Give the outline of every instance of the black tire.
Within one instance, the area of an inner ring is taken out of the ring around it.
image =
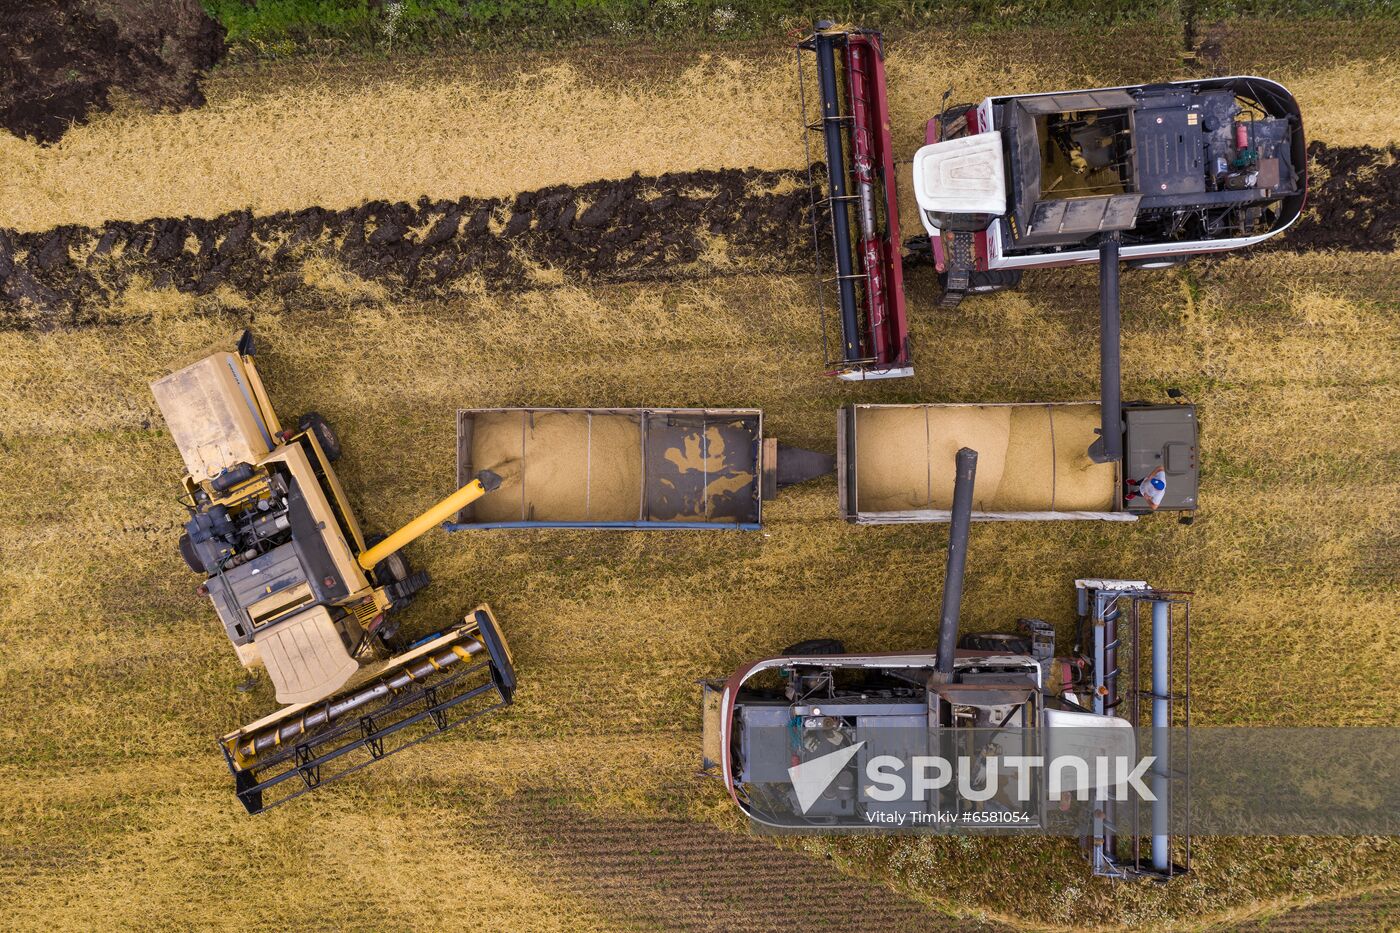
[[[840,640],[831,638],[819,638],[804,641],[790,645],[780,653],[784,656],[829,655],[837,655],[846,653],[844,645]]]
[[[298,426],[301,431],[311,431],[316,437],[328,461],[333,463],[339,460],[341,456],[341,447],[337,435],[327,421],[318,413],[313,411],[303,414],[298,420]]]
[[[994,271],[974,272],[969,274],[968,288],[961,291],[949,291],[946,273],[938,273],[939,284],[943,291],[940,300],[940,306],[948,308],[957,307],[963,298],[971,295],[988,294],[1018,287],[1023,273],[1019,271],[992,270]]]
[[[390,619],[384,621],[376,632],[374,637],[377,643],[377,652],[382,659],[388,659],[407,650],[408,644],[401,634],[397,622]]]
[[[1126,268],[1132,270],[1162,270],[1174,268],[1183,265],[1188,261],[1187,257],[1160,257],[1129,260],[1125,263]]]
[[[974,633],[963,635],[958,643],[958,648],[1022,655],[1030,655],[1032,648],[1031,639],[1023,635],[1011,633]]]
[[[376,583],[382,586],[403,581],[409,577],[413,571],[412,566],[403,552],[399,551],[383,559],[374,567],[373,572]],[[376,534],[366,537],[366,548],[372,548],[384,540],[386,536],[382,534]]]
[[[188,533],[181,533],[178,543],[178,548],[180,555],[190,570],[201,575],[206,575],[207,571],[203,565],[195,549]]]
[[[970,273],[967,294],[987,294],[1018,287],[1021,281],[1022,275],[1020,270],[993,270]]]

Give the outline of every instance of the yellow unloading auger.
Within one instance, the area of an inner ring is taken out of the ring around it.
[[[270,405],[253,360],[252,338],[245,332],[233,352],[217,352],[154,383],[152,388],[187,467],[183,501],[189,514],[178,548],[187,565],[204,579],[197,590],[210,599],[242,663],[251,670],[265,668],[282,709],[219,739],[240,799],[249,812],[258,812],[511,702],[516,681],[509,648],[488,605],[483,604],[446,629],[403,647],[393,617],[430,581],[426,572],[412,572],[401,551],[405,546],[500,485],[501,476],[485,471],[380,542],[366,541],[332,466],[340,454],[339,440],[319,414],[302,415],[295,428],[284,429]]]
[[[433,506],[389,536],[361,553],[357,560],[363,570],[372,571],[378,564],[433,528],[439,526],[448,521],[469,505],[500,486],[502,478],[491,470],[481,471],[476,478]]]

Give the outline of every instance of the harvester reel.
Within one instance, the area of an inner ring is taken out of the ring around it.
[[[298,420],[298,426],[300,430],[314,433],[328,461],[334,463],[340,459],[342,451],[338,437],[330,425],[319,413],[313,411],[302,414]]]

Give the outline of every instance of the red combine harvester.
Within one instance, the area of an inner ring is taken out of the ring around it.
[[[820,265],[837,270],[820,288],[824,335],[828,294],[834,290],[841,334],[839,354],[827,343],[827,367],[842,378],[855,380],[912,375],[900,248],[934,259],[942,287],[941,305],[953,307],[966,295],[1015,287],[1023,270],[1097,262],[1113,269],[1100,278],[1106,331],[1117,329],[1119,259],[1138,269],[1177,265],[1191,255],[1249,247],[1283,231],[1301,216],[1306,192],[1306,150],[1299,106],[1286,87],[1264,78],[1239,76],[1076,91],[993,97],[944,109],[926,124],[925,144],[913,156],[912,179],[924,235],[901,243],[880,34],[818,22],[813,34],[799,43],[799,84],[802,51],[814,52],[821,117],[805,125],[823,137],[828,195],[813,205],[813,225]]]

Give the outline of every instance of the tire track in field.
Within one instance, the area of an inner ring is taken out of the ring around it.
[[[434,297],[473,287],[507,291],[573,282],[608,283],[673,280],[734,273],[792,274],[811,270],[810,190],[805,171],[748,169],[701,171],[545,188],[506,198],[388,203],[380,200],[337,212],[317,207],[262,216],[243,211],[208,219],[164,218],[91,227],[65,226],[36,234],[0,230],[0,329],[26,329],[100,322],[104,308],[134,284],[202,296],[228,287],[245,297],[314,305],[319,298],[304,266],[309,259],[332,259],[340,271],[372,285],[359,299],[388,294]],[[1400,237],[1400,147],[1332,147],[1315,142],[1309,147],[1311,188],[1304,218],[1268,249],[1393,252]]]
[[[745,832],[731,832],[683,817],[590,813],[550,799],[546,792],[528,792],[501,807],[491,819],[495,831],[489,834],[514,863],[569,900],[587,904],[629,926],[701,933],[732,930],[769,931],[799,930],[932,931],[1007,929],[999,925],[940,914],[929,906],[879,884],[846,875],[828,861],[785,848]]]

